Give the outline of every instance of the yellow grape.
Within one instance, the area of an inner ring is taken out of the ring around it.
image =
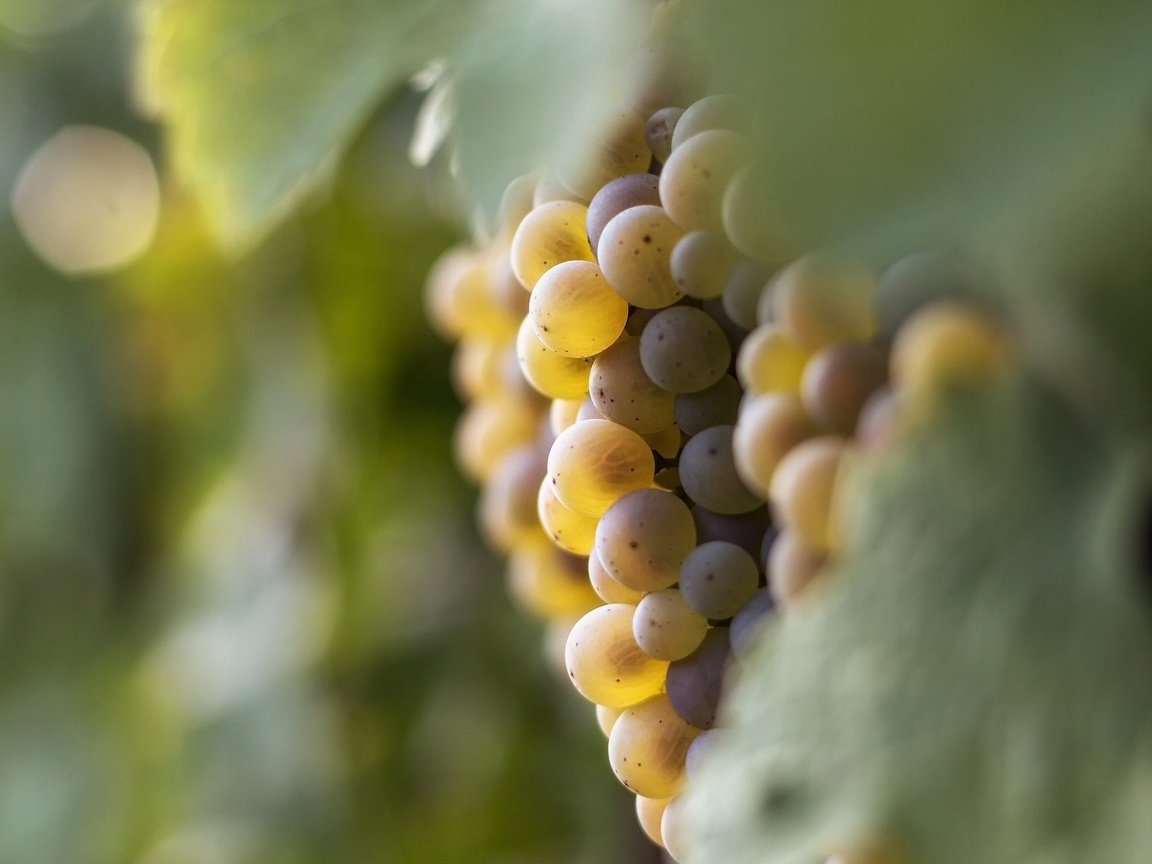
[[[569,357],[558,354],[539,340],[529,318],[525,318],[521,323],[516,342],[516,354],[520,372],[526,381],[538,392],[553,399],[581,400],[588,394],[588,378],[593,359]]]
[[[937,303],[919,310],[899,328],[892,350],[891,361],[892,380],[902,396],[915,398],[927,396],[950,389],[977,386],[990,380],[1004,367],[1008,351],[1006,338],[1002,328],[980,312],[952,303]]]
[[[870,269],[862,263],[841,260],[819,255],[808,255],[794,262],[778,273],[767,288],[772,319],[792,339],[807,351],[813,352],[832,344],[870,341],[877,332],[876,278]]]
[[[624,708],[614,708],[596,704],[595,709],[598,724],[605,737],[608,737],[615,722],[623,712]]]
[[[510,553],[506,577],[508,590],[516,604],[533,616],[549,619],[583,614],[597,607],[601,603],[586,579],[586,564],[584,558],[564,552],[554,546],[540,533],[534,538],[520,544]]]
[[[580,555],[588,555],[593,548],[597,519],[573,511],[562,504],[552,492],[551,486],[545,475],[538,487],[537,510],[540,525],[557,546],[569,552]]]
[[[589,419],[578,422],[561,433],[552,444],[548,461],[549,481],[557,498],[571,509],[589,516],[598,517],[627,492],[652,486],[656,466],[652,452],[639,434],[604,419]]]
[[[791,393],[769,393],[750,397],[742,407],[733,435],[733,458],[738,475],[745,485],[766,499],[773,474],[780,462],[788,452],[808,438],[816,434],[816,429],[797,396]]]
[[[577,260],[594,261],[593,251],[587,239],[585,225],[587,207],[581,203],[569,201],[549,201],[536,207],[522,220],[513,237],[510,252],[512,270],[524,288],[531,290],[544,273],[559,263]]]
[[[807,440],[794,448],[779,463],[769,486],[769,497],[775,513],[784,527],[794,532],[797,538],[817,551],[826,552],[833,548],[838,538],[835,508],[836,483],[846,451],[846,440],[835,436],[823,436]]]
[[[565,659],[568,676],[579,693],[591,702],[609,707],[627,707],[659,693],[663,687],[668,663],[650,657],[637,645],[632,632],[632,619],[635,607],[627,604],[609,604],[590,610],[576,623],[569,634],[565,649]]]
[[[551,432],[554,438],[577,421],[577,417],[584,400],[581,398],[567,399],[553,398],[549,411],[549,424]]]
[[[796,598],[817,576],[827,560],[827,554],[805,544],[792,530],[784,529],[776,538],[770,551],[767,566],[770,592],[776,604],[784,609],[794,602]]]
[[[663,842],[661,834],[661,820],[669,799],[656,799],[637,795],[635,801],[637,821],[646,837],[656,845],[663,847]]]
[[[518,544],[539,534],[540,526],[537,510],[537,491],[546,474],[546,454],[537,444],[531,444],[511,452],[501,461],[482,490],[479,502],[479,521],[486,540],[495,548],[506,553]]]
[[[672,251],[685,232],[668,217],[662,206],[640,205],[627,208],[611,219],[603,229],[597,247],[597,259],[609,283],[616,292],[630,304],[641,308],[658,309],[671,305],[685,295],[671,274],[670,259]]]
[[[679,426],[673,422],[659,431],[642,435],[644,439],[651,449],[666,459],[673,459],[677,457],[682,445],[683,437]]]
[[[777,325],[766,324],[758,327],[746,337],[737,355],[736,370],[738,379],[746,391],[755,394],[778,392],[800,393],[804,369],[812,355],[791,338]]]
[[[690,725],[677,714],[666,695],[659,693],[626,708],[616,722],[609,737],[609,761],[618,779],[636,794],[651,798],[669,798],[680,790],[685,778],[685,760],[688,747],[701,730]]]
[[[529,308],[529,317],[536,335],[545,346],[564,356],[582,358],[592,357],[612,345],[623,332],[628,316],[628,303],[612,289],[597,264],[586,261],[568,261],[555,266],[541,276],[532,291]]]
[[[492,475],[503,458],[513,451],[536,440],[540,431],[541,417],[535,408],[515,399],[504,397],[491,400],[478,401],[468,405],[456,426],[454,437],[454,448],[457,460],[465,475],[476,482],[486,482]]]

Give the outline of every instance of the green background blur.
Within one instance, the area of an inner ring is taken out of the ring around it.
[[[544,656],[541,628],[508,605],[499,563],[482,549],[471,522],[475,493],[461,482],[450,460],[450,431],[460,407],[449,389],[449,352],[424,322],[419,291],[428,264],[462,232],[436,203],[441,179],[408,166],[405,156],[419,94],[396,93],[363,130],[332,187],[246,258],[228,262],[213,250],[194,207],[164,175],[159,133],[131,108],[133,31],[127,4],[76,0],[0,0],[0,862],[199,864],[341,862],[626,862],[656,858],[634,828],[630,798],[612,779],[591,711],[553,674]],[[145,257],[105,278],[67,278],[43,264],[21,239],[9,206],[14,179],[35,148],[68,123],[108,127],[148,147],[162,172],[162,210],[157,236]]]

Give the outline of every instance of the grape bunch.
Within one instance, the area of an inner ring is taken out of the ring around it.
[[[1010,342],[996,318],[946,285],[955,271],[941,256],[918,254],[897,262],[878,278],[867,264],[822,252],[790,257],[777,224],[748,197],[748,173],[757,169],[739,103],[730,96],[714,95],[644,115],[624,109],[610,119],[602,144],[580,170],[520,178],[505,192],[500,227],[488,242],[447,252],[426,284],[430,318],[456,344],[452,375],[467,408],[456,431],[455,452],[463,472],[483,486],[478,519],[490,545],[508,556],[508,591],[524,609],[548,622],[547,644],[576,690],[595,705],[613,772],[634,793],[639,824],[653,841],[681,857],[679,794],[715,733],[724,678],[772,618],[817,596],[828,564],[850,542],[839,504],[857,462],[894,445],[960,388],[982,385],[1003,369]]]

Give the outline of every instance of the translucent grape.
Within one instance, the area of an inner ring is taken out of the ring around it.
[[[668,588],[646,594],[637,606],[633,621],[633,632],[637,642],[648,655],[662,660],[677,660],[688,655],[698,647],[708,630],[708,619],[690,606],[677,588]]]
[[[680,571],[679,588],[685,602],[706,619],[721,620],[732,618],[755,593],[759,584],[759,565],[746,550],[734,544],[722,541],[712,541],[697,546],[684,561]]]
[[[735,615],[729,625],[729,636],[732,653],[738,657],[747,656],[758,635],[769,622],[776,605],[768,588],[761,588],[752,597]]]
[[[592,365],[589,381],[590,396],[603,417],[642,434],[651,434],[667,428],[674,423],[674,394],[657,387],[646,374],[641,363],[639,339],[627,338],[618,341],[600,354]]]
[[[676,422],[685,435],[692,436],[707,428],[718,425],[731,425],[736,423],[738,415],[742,391],[736,379],[729,375],[724,375],[716,383],[705,389],[692,393],[682,393],[675,396],[674,413]]]
[[[788,336],[779,326],[767,324],[758,327],[747,336],[738,353],[736,366],[737,378],[747,391],[754,394],[777,392],[799,393],[804,371],[811,354]]]
[[[790,393],[770,393],[749,398],[743,406],[733,436],[734,463],[741,479],[747,487],[766,499],[773,475],[782,459],[797,445],[816,434],[817,430],[797,397]]]
[[[715,723],[725,672],[730,652],[728,627],[715,627],[710,629],[698,648],[689,656],[671,663],[667,671],[667,697],[675,712],[688,723],[700,729],[711,729]]]
[[[553,398],[549,411],[549,425],[553,438],[572,425],[577,421],[578,413],[583,403],[583,398],[563,399]]]
[[[656,175],[645,173],[636,173],[619,177],[605,184],[595,195],[589,204],[587,218],[587,235],[592,249],[597,250],[602,233],[605,227],[615,216],[629,208],[642,205],[659,205],[658,179]]]
[[[625,209],[611,219],[604,228],[596,248],[597,258],[605,276],[614,290],[630,304],[643,308],[659,309],[672,305],[684,295],[671,275],[669,262],[672,250],[684,233],[668,216],[660,206],[640,205]]]
[[[595,709],[598,724],[605,737],[609,737],[612,727],[623,712],[624,708],[615,708],[596,704]]]
[[[588,555],[593,548],[597,519],[576,512],[563,505],[553,494],[551,485],[545,476],[538,488],[538,494],[536,499],[539,524],[558,547],[572,553],[579,555]]]
[[[672,150],[678,148],[687,140],[698,133],[710,130],[725,130],[746,131],[748,126],[748,114],[746,106],[736,97],[728,94],[710,94],[692,103],[683,113],[676,124],[671,143]]]
[[[778,536],[769,555],[768,567],[769,573],[769,590],[776,605],[785,608],[790,605],[805,587],[816,578],[827,560],[826,553],[809,547],[792,531],[785,529]]]
[[[846,449],[845,439],[834,436],[822,436],[807,440],[791,450],[781,461],[773,475],[769,489],[771,504],[781,523],[799,539],[814,549],[826,552],[833,547],[838,535],[835,510],[836,483]]]
[[[937,303],[920,310],[905,323],[898,333],[891,354],[891,371],[893,382],[902,394],[914,399],[953,389],[978,386],[992,379],[1005,365],[1007,354],[1007,341],[1001,328],[985,315],[972,309],[952,303]]]
[[[720,300],[725,312],[734,323],[746,331],[752,331],[760,322],[760,311],[761,299],[772,275],[772,269],[761,262],[746,258],[740,260],[731,268],[723,287]]]
[[[674,422],[654,433],[647,433],[642,436],[651,449],[666,459],[675,459],[678,455],[682,445],[683,437],[679,428]]]
[[[763,504],[763,499],[748,489],[741,480],[735,467],[732,442],[734,427],[725,425],[712,427],[699,433],[688,441],[681,452],[679,464],[682,486],[689,497],[696,503],[709,510],[722,514],[736,514],[750,511]]]
[[[637,604],[644,597],[644,592],[626,587],[609,574],[600,561],[598,553],[593,549],[588,558],[588,569],[589,581],[593,589],[602,599],[605,603],[627,603],[633,605]]]
[[[548,462],[549,478],[558,499],[572,510],[591,516],[599,516],[627,492],[652,486],[655,467],[652,452],[642,438],[631,430],[603,419],[588,419],[577,423],[559,435],[550,450]]]
[[[588,377],[592,362],[591,358],[566,357],[555,352],[538,339],[530,319],[524,318],[516,340],[516,355],[520,372],[525,380],[538,392],[553,399],[562,400],[582,400],[588,391]]]
[[[455,294],[459,282],[473,265],[475,252],[458,246],[444,252],[431,267],[425,282],[424,297],[426,317],[441,336],[449,340],[457,340],[463,334],[465,327],[464,311],[457,302]]]
[[[794,262],[778,273],[769,288],[773,319],[789,337],[810,353],[828,345],[846,342],[869,342],[876,333],[876,281],[871,271],[862,264],[813,255],[809,255]]]
[[[464,335],[502,338],[514,333],[519,320],[519,306],[508,298],[505,285],[497,280],[503,274],[499,257],[470,249],[456,248],[446,253],[431,269],[425,287],[426,305],[429,317],[438,331],[448,338],[457,339]]]
[[[535,334],[544,345],[561,355],[579,358],[591,357],[613,344],[623,331],[628,315],[628,303],[615,293],[597,264],[586,261],[568,261],[555,266],[542,275],[533,288],[530,300],[529,315]]]
[[[609,740],[609,761],[618,779],[636,794],[651,798],[669,798],[680,789],[684,780],[684,761],[688,747],[699,732],[677,715],[666,696],[656,695],[626,709],[614,725]]]
[[[502,195],[499,210],[500,236],[509,242],[521,222],[535,206],[534,201],[537,180],[535,176],[529,174],[518,177],[510,182]]]
[[[520,608],[539,618],[554,618],[573,615],[582,615],[599,606],[600,600],[587,581],[585,559],[565,552],[555,547],[542,535],[533,540],[520,544],[510,553],[506,577],[509,593]]]
[[[557,170],[557,175],[566,187],[587,199],[592,198],[600,188],[613,179],[624,175],[647,171],[652,155],[646,139],[646,125],[645,118],[630,110],[624,109],[617,112],[608,122],[600,137],[601,145],[579,165],[565,166]]]
[[[458,464],[467,477],[478,483],[487,482],[504,457],[516,449],[534,442],[539,434],[541,418],[536,409],[512,398],[500,398],[474,402],[467,406],[456,426],[454,437],[454,449]]]
[[[701,391],[713,385],[725,375],[731,359],[731,350],[723,331],[706,312],[687,306],[676,306],[662,311],[652,318],[640,337],[640,355],[644,370],[659,387],[677,394]]]
[[[586,205],[589,199],[576,193],[569,189],[553,174],[548,172],[541,177],[535,187],[533,197],[533,206],[538,207],[548,202],[568,201]]]
[[[512,270],[522,285],[530,291],[544,273],[556,265],[566,261],[595,261],[595,256],[586,236],[585,225],[587,207],[580,203],[568,201],[550,201],[537,206],[524,218],[513,237],[510,252]]]
[[[714,541],[723,541],[735,544],[755,557],[763,544],[765,534],[771,531],[771,520],[767,507],[763,505],[741,514],[729,515],[719,514],[698,505],[691,508],[697,534],[698,544]]]
[[[685,110],[677,107],[664,107],[653,113],[646,122],[645,134],[647,143],[655,158],[662,163],[666,161],[671,152],[674,129]]]
[[[674,148],[661,172],[659,186],[661,202],[671,219],[687,231],[696,230],[722,231],[721,208],[724,194],[731,177],[741,168],[748,157],[749,147],[747,139],[734,132],[719,130],[701,131]]]
[[[669,799],[658,799],[637,795],[635,802],[637,821],[646,837],[653,843],[662,847],[663,843],[661,833],[661,820]]]
[[[886,382],[888,361],[886,352],[875,346],[856,343],[846,343],[825,348],[813,356],[806,366],[801,383],[801,395],[806,411],[816,424],[825,431],[849,435],[854,432],[861,411],[871,395]]]
[[[578,691],[589,701],[610,707],[622,707],[633,705],[661,692],[668,663],[650,657],[636,644],[632,631],[632,619],[635,607],[625,604],[607,604],[591,610],[575,624],[569,634],[565,649],[565,661],[569,677]]]
[[[684,235],[673,248],[669,262],[670,273],[680,290],[690,297],[705,299],[720,297],[738,259],[738,255],[722,235],[716,232],[697,230]]]
[[[654,482],[657,487],[669,491],[674,491],[678,489],[680,485],[679,474],[679,469],[674,466],[657,470]]]
[[[506,553],[520,543],[539,534],[540,528],[537,513],[537,492],[546,474],[546,454],[540,447],[533,444],[515,450],[500,462],[482,489],[478,505],[479,521],[486,539],[492,546]]]
[[[602,516],[596,530],[595,547],[597,556],[607,572],[621,584],[638,591],[654,591],[671,586],[677,581],[681,564],[696,543],[695,527],[689,509],[679,497],[661,489],[652,488],[633,491],[617,500]]]

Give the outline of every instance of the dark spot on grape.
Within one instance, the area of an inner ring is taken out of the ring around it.
[[[651,243],[651,239],[650,235],[644,235],[643,240],[643,242],[647,244]]]
[[[718,451],[716,448],[709,448],[708,453],[711,457],[717,455]]]
[[[794,808],[801,801],[800,789],[796,786],[778,782],[770,784],[764,791],[761,801],[761,809],[764,814],[771,817],[779,817],[787,811]]]
[[[634,549],[638,548],[639,545],[637,541],[630,541],[629,546],[630,548]]]

